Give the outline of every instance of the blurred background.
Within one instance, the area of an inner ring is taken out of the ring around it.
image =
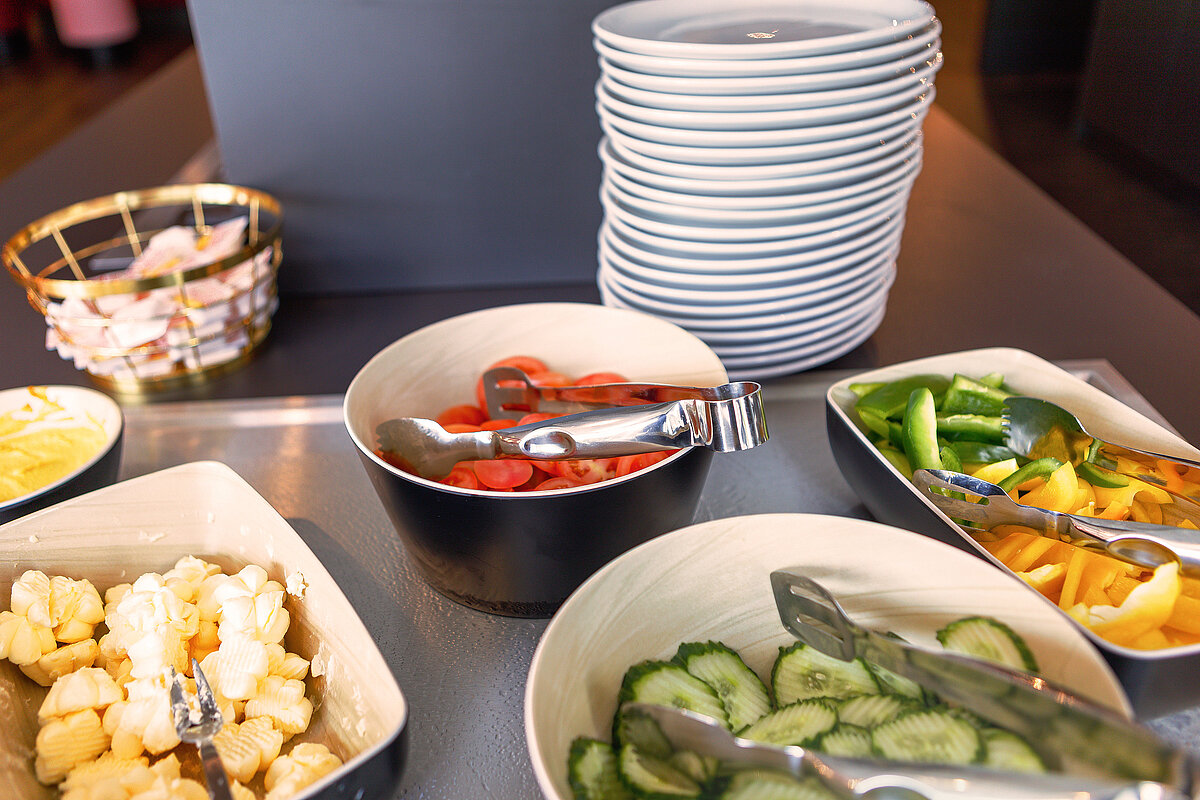
[[[1200,314],[1200,138],[1193,133],[1200,127],[1200,6],[1187,0],[1055,0],[941,0],[934,5],[944,25],[945,66],[937,78],[937,104],[1188,306]],[[0,181],[5,179],[131,88],[194,46],[185,0],[0,0]]]

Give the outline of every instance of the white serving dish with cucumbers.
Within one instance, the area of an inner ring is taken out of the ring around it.
[[[547,799],[567,800],[573,796],[566,767],[572,742],[581,736],[609,741],[622,680],[628,668],[642,661],[670,659],[682,643],[716,641],[734,649],[760,678],[769,683],[771,667],[781,649],[797,642],[781,625],[769,582],[772,570],[793,568],[828,587],[855,620],[869,628],[900,634],[913,643],[939,647],[935,633],[954,621],[977,614],[996,617],[1021,635],[1036,659],[1041,675],[1126,715],[1130,707],[1114,675],[1077,628],[1007,576],[967,554],[912,533],[866,521],[821,515],[770,514],[726,518],[688,527],[650,541],[610,562],[569,597],[550,623],[535,652],[526,686],[525,723],[528,747],[539,786]]]
[[[853,375],[832,385],[826,395],[826,421],[831,448],[841,472],[872,515],[881,522],[915,531],[979,555],[1016,582],[1016,576],[928,500],[872,443],[853,411],[857,396],[850,387],[855,384],[893,381],[913,375],[936,374],[949,378],[957,373],[976,378],[992,373],[1002,374],[1005,384],[1017,393],[1049,400],[1071,410],[1095,436],[1141,448],[1195,459],[1200,453],[1176,434],[1094,385],[1031,353],[1011,348],[989,348],[928,357]],[[1078,626],[1115,669],[1140,718],[1153,717],[1195,705],[1200,699],[1200,686],[1193,678],[1200,666],[1200,644],[1159,650],[1137,650],[1115,645]],[[1028,589],[1054,613],[1061,613],[1054,604]]]

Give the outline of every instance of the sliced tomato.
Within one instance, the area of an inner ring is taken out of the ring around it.
[[[554,476],[546,479],[537,484],[533,489],[538,491],[563,489],[583,485],[583,484],[565,477]]]
[[[435,418],[436,422],[444,427],[450,424],[467,424],[477,426],[486,420],[487,416],[481,407],[469,404],[450,406]]]
[[[576,459],[544,462],[548,465],[553,465],[550,471],[553,475],[575,481],[580,484],[593,484],[615,477],[616,458],[607,458],[603,459]]]
[[[473,462],[474,471],[478,480],[483,486],[493,489],[511,489],[527,482],[532,477],[533,469],[529,461],[518,459],[494,459]]]
[[[545,370],[540,372],[529,375],[531,383],[536,386],[543,387],[561,387],[574,385],[571,380],[567,375],[559,372]]]
[[[519,419],[517,424],[522,425],[545,421],[563,416],[564,414],[540,412],[534,412],[526,414]]]
[[[671,450],[620,457],[616,460],[615,471],[615,477],[622,477],[644,469],[665,459],[677,450]]]
[[[449,475],[439,481],[440,483],[461,488],[472,489],[479,489],[479,484],[476,475],[470,467],[464,464],[459,464],[454,467]]]
[[[580,377],[575,381],[575,385],[583,386],[598,385],[617,383],[628,383],[629,379],[620,374],[613,372],[596,372]]]
[[[481,430],[499,430],[515,426],[517,422],[511,419],[502,418],[500,419],[488,419],[479,426]]]

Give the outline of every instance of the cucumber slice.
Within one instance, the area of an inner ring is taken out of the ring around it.
[[[895,718],[904,712],[920,708],[910,699],[895,695],[862,695],[841,701],[837,709],[839,722],[866,728],[871,728]]]
[[[732,730],[739,730],[767,713],[771,709],[767,689],[760,678],[746,665],[737,652],[723,644],[710,641],[703,643],[685,643],[680,646],[673,660],[685,668],[687,672],[703,681],[713,689],[721,700],[727,714],[729,725]]]
[[[822,736],[815,749],[830,755],[854,758],[871,758],[874,754],[870,731],[863,727],[845,723],[840,723]]]
[[[718,800],[834,800],[838,797],[817,780],[810,778],[801,779],[786,773],[763,769],[748,769],[735,772],[721,793],[717,796]]]
[[[617,755],[617,766],[621,779],[638,797],[647,800],[670,800],[674,798],[695,798],[701,795],[702,787],[688,776],[668,763],[641,753],[632,745],[624,745]]]
[[[666,760],[673,767],[679,770],[701,785],[706,785],[716,776],[720,763],[715,757],[701,755],[693,751],[687,750],[681,750],[673,753]]]
[[[777,706],[786,706],[803,699],[825,697],[840,699],[861,694],[879,694],[880,686],[862,658],[847,662],[827,655],[812,647],[800,642],[788,648],[781,648],[772,670],[771,682]]]
[[[1006,771],[1036,773],[1047,772],[1045,764],[1041,758],[1025,740],[1016,734],[1000,728],[987,727],[981,733],[986,748],[986,752],[983,763],[989,767]]]
[[[568,781],[576,800],[632,800],[633,795],[619,777],[616,754],[610,744],[593,739],[580,737],[572,742],[568,762]]]
[[[624,676],[618,698],[618,709],[627,702],[633,701],[686,709],[716,719],[728,727],[728,719],[723,703],[712,688],[678,664],[664,661],[646,661],[631,667]]]
[[[821,735],[835,726],[839,720],[834,703],[826,699],[810,699],[800,701],[771,712],[737,733],[740,737],[771,744],[783,746],[789,745],[810,746]]]
[[[655,720],[644,714],[631,712],[622,708],[618,710],[614,723],[613,738],[614,746],[618,749],[627,744],[632,744],[643,754],[660,759],[670,758],[674,748]]]
[[[871,662],[866,662],[867,666],[879,685],[882,693],[897,695],[919,702],[926,702],[928,698],[928,692],[916,682],[912,680]],[[894,638],[902,638],[890,633],[888,635]]]
[[[982,761],[985,751],[983,741],[977,729],[960,717],[940,710],[921,710],[903,714],[872,729],[872,745],[877,755],[895,761],[952,764],[968,764]]]
[[[1038,669],[1036,660],[1024,640],[1004,623],[989,617],[977,616],[954,621],[937,632],[937,639],[945,649],[997,663],[1016,669],[1036,673]]]

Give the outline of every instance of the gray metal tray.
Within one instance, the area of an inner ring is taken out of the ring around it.
[[[338,582],[372,634],[410,702],[409,758],[397,798],[533,798],[539,795],[526,750],[522,716],[524,684],[532,653],[548,621],[492,616],[457,605],[428,587],[408,559],[365,475],[342,421],[341,396],[173,403],[128,407],[122,479],[197,460],[220,460],[236,470],[290,522]],[[824,396],[829,386],[852,373],[832,371],[807,373],[766,383],[763,390],[771,439],[762,448],[715,457],[696,521],[749,513],[804,512],[870,518],[835,465],[825,434]],[[1066,361],[1059,364],[1164,425],[1165,421],[1107,361]],[[1163,737],[1194,749],[1200,741],[1200,707],[1150,722]]]

